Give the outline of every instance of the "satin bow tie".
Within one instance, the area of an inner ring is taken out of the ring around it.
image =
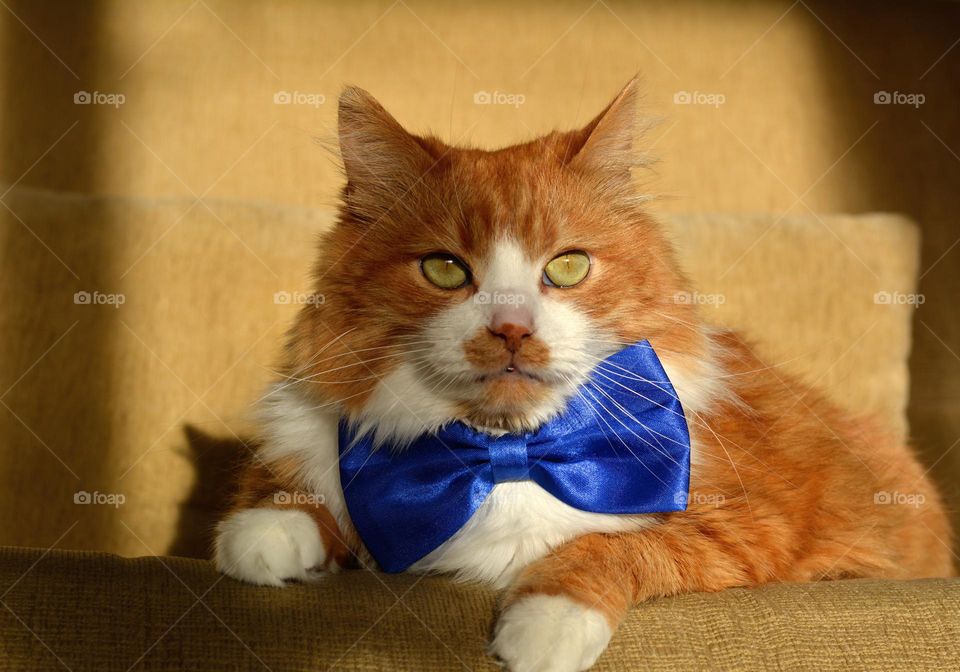
[[[601,361],[561,415],[530,433],[493,436],[456,422],[422,436],[401,451],[385,445],[374,448],[369,433],[357,438],[345,421],[340,423],[340,477],[349,513],[362,541],[384,571],[401,572],[451,538],[475,513],[498,484],[513,481],[532,481],[561,501],[581,511],[611,514],[637,514],[685,510],[687,502],[690,448],[688,429],[679,400],[652,346],[644,340]]]

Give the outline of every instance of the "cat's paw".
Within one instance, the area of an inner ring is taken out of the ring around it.
[[[286,580],[306,581],[317,577],[326,559],[325,548],[316,522],[306,512],[294,509],[253,508],[233,513],[218,525],[214,558],[217,569],[236,579],[259,585],[283,586]]]
[[[511,672],[579,672],[592,666],[607,646],[613,632],[603,614],[564,596],[552,595],[534,595],[520,599],[505,610],[497,623],[489,651],[502,660]]]

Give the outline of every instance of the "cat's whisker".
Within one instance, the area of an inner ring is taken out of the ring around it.
[[[387,358],[387,356],[374,358],[342,366],[315,373],[305,377],[282,376],[289,381],[282,385],[277,387],[264,396],[264,399],[271,394],[276,394],[295,384],[302,383],[307,383],[317,385],[333,385],[346,384],[371,379],[381,379],[381,376],[374,374],[368,377],[347,379],[325,380],[318,380],[319,377],[340,369],[345,369],[367,364],[367,362]],[[390,355],[391,357],[405,354],[401,352]]]
[[[705,420],[702,414],[692,409],[687,409],[687,413],[691,415],[693,420],[690,424],[696,427],[701,427],[713,435],[720,447],[725,453],[725,457],[737,473],[738,479],[743,484],[737,471],[737,466],[723,444],[724,440],[738,449],[743,450],[737,443],[717,433],[713,427]],[[640,396],[635,390],[631,390],[617,381],[607,378],[611,382]],[[749,499],[745,490],[744,493],[745,500],[749,509]],[[606,377],[599,370],[599,366],[597,373],[603,377]],[[787,483],[795,487],[794,484],[790,483],[787,479],[782,479]]]
[[[640,397],[646,401],[672,413],[679,416],[683,416],[683,414],[668,408],[633,389],[612,378],[604,373],[601,367],[596,367],[593,372],[611,383],[635,395]],[[653,381],[644,379],[642,382],[649,383],[662,392],[669,393],[669,391],[660,387]],[[697,421],[703,422],[698,414]],[[674,391],[671,396],[678,397]]]
[[[301,371],[309,367],[312,362],[321,355],[334,344],[350,333],[359,328],[359,326],[354,326],[332,339],[325,345],[318,349],[308,361],[304,363],[294,371],[292,375],[296,375]],[[269,397],[285,389],[289,385],[283,385],[272,388],[252,403],[251,406],[257,406]],[[282,377],[288,377],[286,374],[278,373]]]
[[[357,330],[359,326],[354,327],[346,330],[332,339],[325,345],[317,350],[311,358],[302,364],[303,369],[307,367],[331,347],[336,343],[342,340],[349,334]]]
[[[744,500],[752,519],[754,519],[754,515],[747,490],[736,463],[724,445],[723,440],[713,429],[710,425],[702,420],[697,412],[693,412],[693,415],[699,419],[704,427],[714,436],[718,444],[725,454],[727,459],[734,471],[744,495]]]
[[[355,356],[355,353],[388,349],[398,350],[398,347],[395,343],[390,345],[380,346],[358,349],[334,355],[312,362],[313,365],[332,360],[350,356]],[[269,369],[274,375],[288,380],[301,381],[305,379],[292,374],[288,374],[274,369]],[[401,347],[404,347],[428,343],[430,342],[425,340],[418,342],[412,342]],[[406,351],[400,350],[401,353]]]
[[[576,393],[587,405],[595,415],[598,414],[594,406],[582,393],[578,386]],[[713,453],[707,452],[704,446],[699,446],[698,450],[709,455],[714,455]],[[576,385],[576,383],[568,378],[566,378],[569,385]],[[754,468],[751,469],[755,471],[761,471],[761,470]],[[716,455],[718,458],[723,456]]]
[[[398,347],[411,347],[419,345],[429,344],[431,342],[425,338],[419,341],[404,342],[398,346],[398,344],[393,344],[363,348],[353,349],[312,362],[312,364],[318,364],[322,362],[349,356],[353,356],[361,352],[366,352],[390,349],[398,349]]]
[[[382,376],[373,372],[372,374],[362,377],[325,380],[310,380],[306,382],[316,385],[323,385],[334,386],[341,385],[368,380],[382,380]]]
[[[638,424],[650,433],[670,441],[678,445],[685,445],[684,443],[667,435],[661,433],[654,430],[643,423],[621,404],[616,399],[600,386],[593,382],[587,384],[595,389],[608,399],[619,410],[630,419]]]
[[[650,312],[664,319],[670,320],[698,334],[702,333],[703,329],[702,325],[700,325],[680,319],[675,316],[670,315],[651,309]]]
[[[612,427],[603,415],[597,412],[597,416],[604,425],[614,433],[618,440],[629,453],[653,476],[664,485],[666,485],[645,463],[630,447],[626,441],[620,436],[619,432]],[[605,411],[607,415],[616,419],[618,419],[608,411],[604,405],[591,394],[591,398]],[[654,446],[637,435],[637,438],[656,450]],[[624,427],[633,433],[625,424],[618,420]],[[589,391],[583,388],[585,392],[589,393]]]
[[[804,358],[803,354],[776,363],[761,367],[731,373],[717,374],[710,376],[703,376],[707,380],[720,380],[755,374],[774,369],[780,368],[787,364]],[[624,370],[623,377],[644,382],[649,382],[653,383],[654,381],[640,377],[634,372],[618,367]],[[603,362],[604,358],[600,357],[585,350],[581,350],[581,353],[586,356],[591,357],[598,362]],[[604,341],[606,342],[622,344],[627,346],[636,345],[625,342]],[[658,352],[675,352],[659,347]],[[598,339],[584,339],[593,341]],[[608,374],[614,372],[607,370]],[[656,381],[662,383],[667,381]],[[602,365],[597,368],[604,368]]]
[[[648,440],[641,437],[612,412],[598,399],[593,394],[586,386],[584,389],[608,415],[614,419],[619,423],[631,434],[637,439],[647,446],[668,459],[678,466],[680,464],[665,450],[663,446],[655,445]],[[631,450],[629,448],[632,456],[639,461],[643,461]],[[642,426],[649,431],[648,427]],[[623,408],[618,406],[618,410]],[[599,390],[595,385],[595,389]],[[612,400],[607,394],[606,396]]]
[[[598,363],[596,369],[607,373],[613,376],[624,379],[653,385],[658,387],[662,385],[672,384],[670,380],[666,379],[662,380],[655,380],[641,376],[622,367],[618,367],[612,368],[603,363]]]
[[[370,387],[347,396],[331,400],[315,406],[311,407],[311,410],[319,410],[336,406],[340,406],[347,400],[372,392],[374,388]]]
[[[321,376],[340,370],[361,366],[365,366],[372,362],[399,357],[416,352],[422,352],[430,350],[430,348],[423,348],[406,352],[398,352],[380,356],[365,359],[331,368],[321,371],[313,373],[311,375],[295,379],[298,382],[309,382],[315,378]]]
[[[738,468],[735,462],[729,452],[724,445],[723,440],[711,426],[703,418],[700,414],[690,409],[689,413],[697,420],[696,425],[705,429],[713,435],[734,471],[743,492],[745,504],[753,517],[753,513],[748,494]],[[627,387],[603,374],[602,372],[597,371],[598,374],[617,385],[653,403],[656,403],[638,392]]]
[[[672,383],[669,379],[661,380],[655,380],[636,375],[618,366],[614,365],[615,369],[608,368],[609,363],[603,363],[597,365],[594,369],[593,373],[618,386],[628,389],[623,380],[646,384],[669,396],[680,399]]]
[[[724,445],[723,441],[720,437],[706,421],[697,413],[691,410],[690,413],[698,420],[697,424],[705,429],[713,435],[719,446],[723,451],[735,474],[740,484],[744,497],[745,503],[752,517],[753,513],[746,488],[737,466],[731,455]],[[657,405],[665,409],[661,404],[654,402],[645,396],[619,383],[608,378],[612,382]]]
[[[640,345],[638,342],[625,341],[608,339],[588,338],[583,338],[585,342],[609,344],[622,347],[630,347]],[[683,351],[675,350],[661,344],[656,347],[657,352],[666,352],[674,354],[690,354]],[[580,351],[586,354],[594,354],[589,351],[581,348]],[[642,346],[650,349],[654,349],[652,345],[647,344]]]

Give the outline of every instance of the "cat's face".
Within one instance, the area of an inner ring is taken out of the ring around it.
[[[341,147],[348,179],[339,223],[326,238],[316,272],[324,306],[304,310],[294,336],[292,370],[330,401],[342,401],[347,412],[396,436],[412,435],[455,418],[486,427],[532,429],[559,410],[601,359],[631,342],[672,334],[677,345],[691,339],[688,306],[674,300],[682,286],[668,248],[654,225],[638,207],[632,187],[633,83],[584,130],[549,135],[533,142],[493,152],[451,148],[437,140],[409,135],[366,93],[352,88],[342,96],[340,112]]]

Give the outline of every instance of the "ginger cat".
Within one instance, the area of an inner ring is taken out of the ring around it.
[[[561,412],[603,358],[645,338],[652,344],[682,403],[691,445],[690,499],[685,511],[636,515],[593,513],[564,504],[529,479],[498,483],[466,525],[408,571],[443,572],[506,589],[490,649],[512,672],[585,670],[598,659],[630,605],[662,596],[782,581],[811,581],[851,577],[922,578],[952,575],[950,531],[939,496],[909,448],[891,440],[882,430],[833,406],[819,393],[768,368],[737,335],[704,325],[696,306],[673,299],[689,289],[667,242],[633,190],[636,81],[585,127],[495,151],[454,147],[406,132],[367,92],[348,87],[339,100],[339,136],[346,177],[337,225],[323,238],[314,286],[326,301],[301,310],[286,349],[284,376],[262,401],[259,419],[261,447],[243,476],[233,511],[218,525],[215,558],[220,570],[243,581],[274,586],[351,566],[377,567],[350,519],[338,468],[341,418],[388,450],[402,450],[415,439],[457,421],[490,433],[533,431]],[[874,500],[883,492],[914,493],[919,506],[878,506]]]

